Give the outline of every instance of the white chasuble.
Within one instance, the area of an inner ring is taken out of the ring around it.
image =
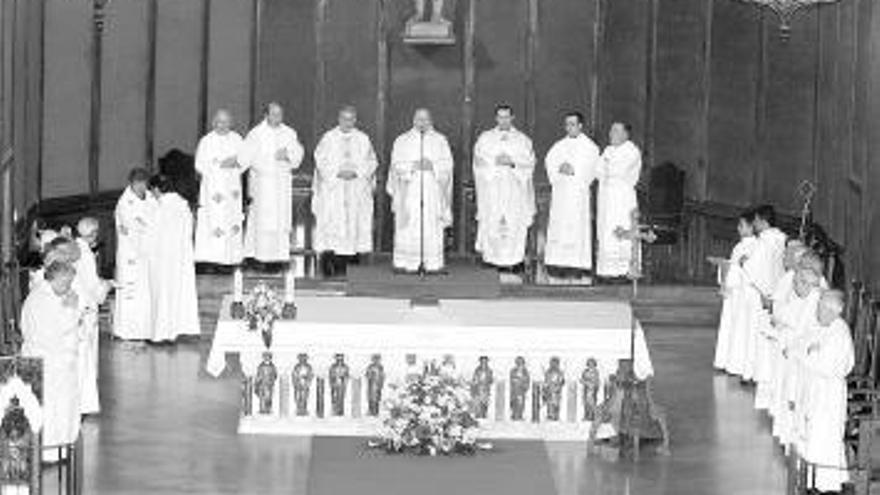
[[[152,308],[152,326],[149,340],[156,342],[173,341],[178,335],[199,335],[198,303],[193,256],[193,224],[192,213],[186,201],[175,192],[164,193],[159,199],[156,218],[156,228],[151,238],[153,245],[150,250],[150,281]]]
[[[312,209],[316,220],[314,248],[317,252],[330,251],[343,255],[353,255],[372,251],[372,231],[374,206],[373,195],[375,184],[375,173],[378,163],[370,138],[357,128],[346,132],[337,127],[325,133],[319,142],[314,152],[316,168],[313,183]],[[352,172],[355,176],[350,179],[340,178],[340,172]]]
[[[476,218],[478,225],[475,248],[485,262],[498,266],[512,266],[522,262],[525,255],[527,233],[535,213],[535,199],[533,181],[535,158],[531,140],[524,134],[516,129],[502,130],[496,128],[482,133],[475,144],[473,170],[475,180],[477,209]],[[500,161],[505,156],[512,162],[512,166]]]
[[[638,207],[635,187],[638,182],[642,165],[641,150],[629,140],[617,146],[613,145],[606,147],[602,154],[598,177],[599,181],[597,207],[597,233],[598,245],[596,270],[598,275],[609,277],[625,276],[629,272],[632,255],[632,240],[619,238],[615,233],[616,228],[631,229],[632,211]]]
[[[850,329],[842,319],[838,319],[827,327],[820,326],[815,330],[816,340],[810,345],[802,362],[805,369],[807,390],[804,407],[805,419],[803,438],[803,456],[807,461],[818,465],[815,475],[816,488],[822,491],[834,492],[839,491],[848,478],[844,440],[845,424],[847,416],[847,376],[854,366],[854,352]]]
[[[195,261],[227,265],[238,265],[243,259],[243,235],[242,174],[246,169],[236,162],[243,140],[239,134],[233,131],[222,133],[213,131],[200,139],[195,156],[195,167],[200,175],[200,189],[195,238]],[[225,167],[221,165],[230,158],[236,160],[235,167]]]
[[[148,234],[154,219],[156,204],[155,200],[148,192],[144,199],[139,198],[129,187],[124,192],[117,204],[115,212],[115,220],[117,236],[115,305],[113,317],[115,335],[121,339],[138,340],[148,339],[151,332],[150,296],[148,260]]]
[[[592,236],[590,207],[591,201],[590,185],[595,179],[597,169],[600,158],[599,149],[591,139],[582,133],[576,137],[565,137],[554,144],[545,158],[546,171],[552,188],[552,196],[548,223],[545,253],[545,265],[577,268],[588,270],[592,268]],[[563,174],[560,170],[563,164],[569,164],[573,169],[573,175]]]
[[[244,256],[266,262],[288,261],[290,257],[290,240],[292,228],[292,171],[300,166],[304,151],[294,130],[283,124],[273,127],[264,121],[251,130],[246,138],[239,156],[239,163],[249,170],[249,196],[251,201],[247,215],[244,246]],[[279,159],[278,151],[286,152],[286,159]]]
[[[401,135],[395,140],[392,151],[391,164],[386,187],[392,199],[392,211],[395,217],[395,228],[393,262],[395,268],[410,271],[418,270],[420,262],[420,254],[423,246],[426,270],[436,271],[444,267],[444,230],[452,224],[451,200],[452,196],[453,159],[446,137],[432,129],[423,134],[414,129]],[[419,170],[419,163],[422,157],[432,162],[433,170],[425,171]],[[424,214],[422,223],[420,202],[422,188],[424,192]]]
[[[68,444],[76,441],[80,428],[80,397],[78,359],[82,309],[80,305],[68,306],[53,290],[50,283],[42,283],[27,297],[22,307],[21,326],[23,340],[21,352],[23,356],[43,358],[44,376],[43,445],[47,447]]]

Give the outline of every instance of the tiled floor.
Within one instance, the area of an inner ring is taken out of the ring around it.
[[[102,414],[85,424],[85,494],[304,494],[308,492],[312,443],[323,441],[280,437],[246,437],[236,435],[239,384],[235,377],[212,379],[203,371],[208,342],[190,342],[171,346],[135,348],[118,342],[103,341],[101,371]],[[548,446],[548,457],[559,494],[607,494],[732,495],[784,493],[785,473],[780,450],[771,442],[767,422],[751,408],[751,392],[732,378],[714,373],[711,367],[715,333],[711,328],[647,326],[646,331],[656,372],[655,400],[666,408],[672,440],[672,456],[647,458],[635,465],[588,457],[572,446]]]

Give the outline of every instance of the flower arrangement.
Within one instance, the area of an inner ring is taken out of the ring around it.
[[[244,303],[245,318],[248,323],[248,329],[251,331],[260,331],[262,335],[264,343],[267,348],[271,347],[273,325],[282,315],[284,304],[281,298],[269,287],[264,283],[260,283],[249,293]]]
[[[449,455],[458,453],[473,454],[479,449],[490,449],[491,445],[478,443],[476,436],[478,424],[472,413],[472,401],[468,385],[461,380],[441,373],[434,367],[419,374],[409,376],[404,385],[389,385],[389,398],[384,401],[384,420],[381,440],[370,444],[375,447],[383,447],[389,452],[396,453],[413,452],[418,454],[435,456],[439,454]]]

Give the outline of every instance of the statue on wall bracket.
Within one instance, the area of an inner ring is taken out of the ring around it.
[[[452,22],[443,17],[443,10],[446,0],[413,0],[415,5],[415,13],[406,23],[404,35],[404,42],[408,44],[421,45],[450,45],[456,43],[452,27]],[[427,4],[430,1],[431,5],[430,14],[426,20]]]

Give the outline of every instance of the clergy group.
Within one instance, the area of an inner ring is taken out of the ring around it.
[[[231,115],[225,110],[217,111],[211,132],[201,139],[196,150],[196,167],[202,179],[196,226],[195,259],[200,262],[234,266],[247,257],[263,262],[286,262],[290,258],[292,194],[291,175],[302,163],[305,149],[294,130],[284,122],[284,111],[278,103],[266,104],[262,121],[243,138],[232,129]],[[620,229],[630,229],[632,211],[637,208],[635,187],[641,170],[641,151],[629,138],[630,126],[617,122],[610,127],[608,146],[603,150],[584,132],[584,116],[575,110],[561,116],[561,137],[543,158],[552,193],[547,231],[536,237],[547,240],[539,249],[554,276],[571,279],[590,271],[601,277],[618,278],[628,274],[632,257],[632,242],[619,236]],[[413,112],[412,125],[394,140],[385,185],[394,219],[393,268],[407,272],[442,270],[444,266],[445,230],[453,224],[452,206],[454,158],[447,138],[435,128],[430,110],[421,107]],[[312,248],[334,267],[373,249],[373,219],[379,162],[369,136],[357,127],[357,109],[348,105],[339,110],[337,125],[322,135],[315,146],[312,209],[315,219]],[[476,190],[476,250],[486,263],[507,272],[520,268],[525,258],[528,234],[536,214],[534,183],[537,158],[530,138],[515,126],[514,108],[506,104],[495,108],[495,126],[481,133],[475,143],[472,164]],[[598,183],[597,219],[591,218],[592,184]],[[596,221],[598,248],[594,261],[592,224]],[[242,194],[242,175],[247,174],[248,194]]]
[[[798,454],[815,467],[814,487],[823,492],[837,492],[848,479],[844,443],[844,432],[847,415],[847,376],[854,366],[854,350],[849,326],[842,317],[845,302],[844,293],[828,288],[822,259],[799,238],[789,238],[775,226],[775,213],[771,206],[762,206],[742,213],[738,220],[739,240],[728,259],[718,260],[723,304],[714,362],[715,367],[754,385],[755,408],[766,413],[772,419],[772,434],[786,450],[796,448]]]

